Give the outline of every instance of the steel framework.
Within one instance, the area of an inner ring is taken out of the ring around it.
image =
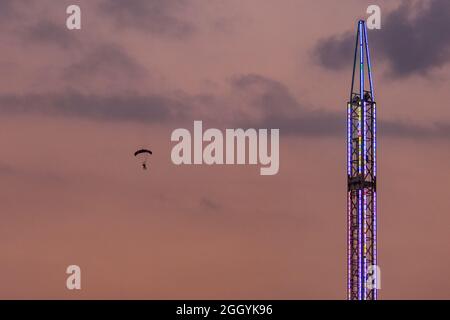
[[[354,59],[352,82],[347,114],[347,133],[348,205],[347,214],[348,236],[348,300],[377,300],[377,288],[372,285],[377,276],[377,213],[376,204],[377,200],[376,179],[377,172],[376,161],[377,142],[376,137],[376,106],[373,88],[373,83],[366,23],[359,20],[357,31]],[[357,67],[359,63],[359,88],[355,80]],[[367,64],[367,78],[365,64]]]

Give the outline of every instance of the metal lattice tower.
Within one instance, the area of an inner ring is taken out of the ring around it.
[[[347,143],[348,158],[347,162],[348,178],[348,207],[347,211],[348,239],[348,300],[377,300],[377,289],[370,285],[368,280],[378,277],[377,260],[377,214],[376,203],[377,199],[376,180],[377,171],[376,162],[376,151],[377,147],[376,132],[376,106],[373,87],[367,29],[365,21],[359,21],[358,25],[355,50],[351,92],[348,104]],[[359,89],[355,79],[355,73],[357,67],[359,63]],[[365,65],[367,65],[367,78]]]

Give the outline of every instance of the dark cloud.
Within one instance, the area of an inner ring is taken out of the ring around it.
[[[257,119],[252,119],[248,118],[243,121],[247,127],[279,128],[285,134],[290,134],[310,136],[327,136],[345,133],[345,113],[341,114],[330,112],[323,110],[316,110],[306,107],[299,103],[286,86],[280,82],[258,75],[251,74],[249,75],[236,76],[232,81],[233,89],[239,92],[244,91],[249,98],[249,103],[256,113],[263,115]]]
[[[284,134],[317,137],[344,137],[346,133],[346,116],[345,112],[332,112],[325,110],[317,110],[310,108],[304,106],[295,99],[284,85],[280,82],[257,75],[242,75],[234,78],[232,83],[236,91],[244,90],[251,95],[250,101],[253,105],[252,107],[263,111],[263,117],[260,119],[243,119],[241,125],[245,127],[278,128]],[[450,125],[442,122],[434,123],[426,127],[410,123],[399,121],[385,120],[379,121],[379,134],[387,136],[405,138],[450,138]]]
[[[450,139],[450,123],[440,122],[436,122],[431,124],[427,126],[421,126],[414,124],[410,124],[403,121],[381,121],[380,126],[380,131],[382,135],[405,138],[416,139],[428,139],[435,138]]]
[[[113,20],[118,27],[124,28],[131,27],[146,32],[168,36],[182,37],[190,34],[193,30],[193,25],[182,19],[179,15],[181,11],[186,7],[186,0],[129,0],[125,1],[121,0],[106,0],[101,5],[101,11]]]
[[[332,36],[329,38],[319,41],[314,50],[314,55],[318,62],[325,67],[330,69],[337,70],[341,69],[345,67],[349,68],[353,62],[353,57],[352,53],[355,47],[355,36],[352,32],[337,36]]]
[[[64,93],[42,94],[27,94],[23,95],[11,94],[0,95],[0,113],[5,115],[12,114],[37,114],[49,116],[59,116],[81,118],[98,121],[127,121],[145,123],[153,123],[187,121],[199,119],[213,123],[217,123],[217,115],[220,109],[229,107],[223,101],[212,96],[193,96],[182,94],[165,95],[161,94],[144,95],[134,94],[90,95],[69,91]],[[225,122],[228,127],[257,128],[277,128],[285,135],[290,135],[310,137],[332,137],[345,138],[346,124],[345,112],[333,112],[322,109],[317,110],[304,106],[296,100],[282,83],[259,75],[244,75],[235,77],[232,82],[232,95],[237,96],[246,95],[244,103],[249,105],[253,112],[219,120],[222,126]],[[399,121],[385,120],[379,122],[379,133],[386,136],[404,138],[446,138],[450,138],[450,124],[443,122],[438,122],[425,126]]]
[[[14,17],[16,12],[14,5],[17,1],[18,0],[0,0],[0,22]]]
[[[105,44],[98,46],[89,53],[82,57],[82,59],[66,68],[63,73],[64,78],[70,80],[84,80],[91,77],[101,75],[111,78],[122,78],[126,77],[135,78],[140,78],[146,74],[145,70],[138,62],[128,55],[126,51],[120,46],[112,44]]]
[[[254,106],[261,109],[268,117],[298,109],[299,105],[286,86],[280,82],[257,74],[249,74],[245,75],[237,76],[233,78],[231,83],[234,90],[243,93],[251,98],[249,102]]]
[[[144,96],[135,94],[110,96],[86,95],[76,92],[60,93],[50,94],[4,95],[0,96],[0,112],[4,114],[39,114],[51,116],[80,117],[93,120],[108,121],[128,121],[149,123],[153,123],[168,120],[175,120],[183,117],[188,107],[181,100],[176,97],[172,98],[160,95],[148,95]]]
[[[442,66],[450,62],[450,33],[448,29],[450,17],[450,0],[429,0],[418,5],[411,1],[403,1],[398,8],[382,17],[382,30],[369,31],[369,38],[373,52],[373,57],[379,57],[385,59],[390,67],[389,72],[391,76],[402,77],[417,74],[425,74],[434,69]],[[314,53],[321,65],[331,69],[338,69],[353,64],[353,52],[355,44],[355,30],[338,36],[334,36],[321,40],[314,49]]]

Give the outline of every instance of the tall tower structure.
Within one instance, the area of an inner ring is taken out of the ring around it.
[[[376,155],[377,146],[376,131],[376,107],[373,84],[367,29],[365,21],[360,20],[358,24],[355,49],[352,82],[350,97],[347,107],[347,150],[348,156],[347,163],[348,185],[347,191],[348,195],[347,223],[348,229],[348,300],[377,300],[377,290],[374,285],[378,276],[377,259],[377,210],[376,205],[377,199],[376,178],[377,174]]]

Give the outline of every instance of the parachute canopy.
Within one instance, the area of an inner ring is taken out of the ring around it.
[[[151,156],[152,152],[153,151],[146,149],[141,149],[137,150],[134,154],[134,156],[136,156],[140,154],[150,154]]]

